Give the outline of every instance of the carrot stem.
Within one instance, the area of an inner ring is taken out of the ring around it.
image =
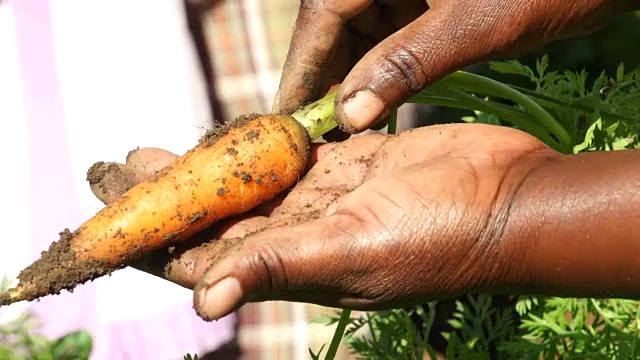
[[[294,118],[305,128],[311,140],[315,140],[338,126],[334,116],[334,102],[338,91],[332,91],[322,98],[301,108],[291,115]]]

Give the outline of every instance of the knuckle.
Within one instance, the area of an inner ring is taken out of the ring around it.
[[[382,64],[383,71],[389,79],[402,85],[412,94],[420,91],[426,82],[428,77],[423,65],[423,56],[420,50],[416,47],[400,46],[397,50],[384,56]]]
[[[202,278],[211,267],[220,261],[232,251],[236,249],[241,242],[237,241],[229,241],[225,239],[219,239],[209,243],[205,243],[202,247],[188,248],[186,244],[177,246],[173,254],[168,255],[177,256],[176,260],[171,262],[173,271],[179,273],[186,274],[195,280]],[[205,235],[208,233],[204,232],[201,234]]]
[[[249,251],[249,255],[244,258],[243,262],[250,275],[256,283],[256,288],[259,292],[270,293],[285,291],[289,288],[289,280],[285,264],[280,253],[272,246],[268,244],[263,244]]]

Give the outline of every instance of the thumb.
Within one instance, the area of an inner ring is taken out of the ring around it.
[[[433,7],[416,20],[384,40],[371,50],[356,64],[342,83],[336,102],[337,119],[342,130],[349,133],[356,133],[366,130],[388,115],[391,109],[399,105],[424,88],[452,72],[483,59],[488,55],[494,54],[499,43],[503,42],[499,37],[504,31],[500,31],[488,10],[484,11],[470,7],[459,6],[456,10],[449,7]]]
[[[208,321],[219,319],[237,309],[246,302],[253,301],[282,300],[336,304],[336,293],[331,294],[331,290],[322,293],[309,291],[310,288],[336,289],[340,288],[339,279],[345,276],[348,249],[342,248],[347,242],[341,240],[347,232],[346,222],[339,216],[332,215],[318,220],[297,225],[267,230],[241,240],[240,250],[227,252],[228,257],[214,264],[206,273],[194,289],[194,307],[199,316]]]

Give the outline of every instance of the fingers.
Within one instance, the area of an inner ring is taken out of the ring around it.
[[[189,289],[193,289],[195,285],[202,277],[211,264],[218,262],[230,251],[241,245],[244,237],[248,234],[256,232],[265,228],[267,221],[267,217],[257,216],[246,215],[222,221],[189,239],[174,246],[151,253],[129,265],[137,269],[162,278]]]
[[[146,174],[131,167],[123,164],[112,162],[107,163],[103,162],[98,162],[91,166],[87,173],[87,181],[89,182],[91,190],[96,197],[105,204],[111,203],[127,191],[146,178]]]
[[[121,196],[127,191],[144,180],[149,176],[172,162],[178,156],[165,150],[154,148],[140,148],[129,152],[126,158],[126,164],[111,162],[98,162],[91,166],[87,173],[87,180],[94,195],[105,204],[109,204]]]
[[[353,17],[371,4],[374,0],[357,0],[349,1],[331,0],[327,1],[313,0],[304,0],[301,4],[293,33],[291,42],[279,88],[274,101],[273,112],[287,114],[292,113],[311,99],[316,99],[324,90],[322,73],[331,68],[328,63],[336,50],[336,46],[340,41],[346,21]]]
[[[209,269],[194,288],[194,306],[199,316],[206,320],[218,319],[233,311],[246,302],[264,300],[286,300],[336,304],[337,294],[329,292],[304,293],[305,287],[324,288],[339,284],[344,270],[352,264],[357,263],[344,245],[357,240],[349,236],[353,224],[340,223],[339,217],[326,217],[315,221],[287,227],[268,230],[244,239],[237,250],[232,251],[222,260]]]
[[[208,268],[225,258],[227,254],[236,252],[243,244],[245,235],[267,229],[291,226],[312,221],[321,216],[329,205],[361,184],[368,172],[372,156],[380,147],[387,137],[380,135],[358,137],[345,143],[314,146],[317,164],[293,190],[276,207],[269,210],[269,218],[262,216],[255,216],[258,210],[218,223],[191,239],[167,250],[157,251],[132,265],[141,270],[161,277],[188,288],[193,288]]]
[[[449,12],[432,9],[416,20],[380,43],[361,59],[343,81],[337,100],[336,113],[342,129],[349,133],[357,133],[369,128],[389,113],[390,109],[435,81],[467,62],[475,60],[476,56],[475,52],[467,51],[460,42],[465,37],[465,28],[456,26],[460,22],[454,17],[448,16]]]
[[[417,19],[381,42],[363,57],[354,67],[342,83],[336,102],[336,114],[342,130],[349,133],[357,133],[367,129],[389,114],[390,109],[398,106],[425,87],[433,83],[452,72],[471,64],[496,55],[507,49],[513,49],[512,45],[518,41],[517,31],[509,31],[509,25],[520,31],[516,25],[507,23],[520,21],[508,16],[517,10],[518,2],[499,7],[489,3],[483,7],[466,7],[456,1],[439,2]]]
[[[149,175],[150,175],[160,170],[175,160],[178,156],[166,150],[157,148],[150,147],[148,148],[139,148],[128,153],[126,159],[126,164],[137,170]]]

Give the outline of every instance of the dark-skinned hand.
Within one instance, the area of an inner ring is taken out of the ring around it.
[[[249,301],[288,300],[362,309],[378,309],[410,305],[472,291],[496,291],[528,282],[528,268],[523,258],[524,249],[517,236],[506,239],[502,236],[514,196],[529,173],[562,156],[528,134],[508,128],[477,124],[423,127],[394,136],[376,134],[353,138],[343,142],[316,146],[314,163],[306,175],[286,196],[243,216],[215,226],[192,242],[170,252],[163,250],[138,262],[134,266],[194,290],[195,309],[204,319],[217,319]],[[93,184],[94,193],[107,204],[128,188],[175,159],[175,155],[159,149],[141,149],[130,153],[126,165],[112,166],[102,184]],[[130,181],[123,181],[122,173],[128,173]]]
[[[291,113],[303,104],[317,99],[332,85],[342,82],[336,101],[336,111],[341,130],[351,134],[382,125],[389,111],[426,86],[457,70],[480,61],[522,53],[558,39],[572,37],[593,31],[601,27],[612,15],[640,7],[638,0],[582,0],[578,1],[528,0],[303,0],[301,4],[290,47],[273,110],[277,113]]]

